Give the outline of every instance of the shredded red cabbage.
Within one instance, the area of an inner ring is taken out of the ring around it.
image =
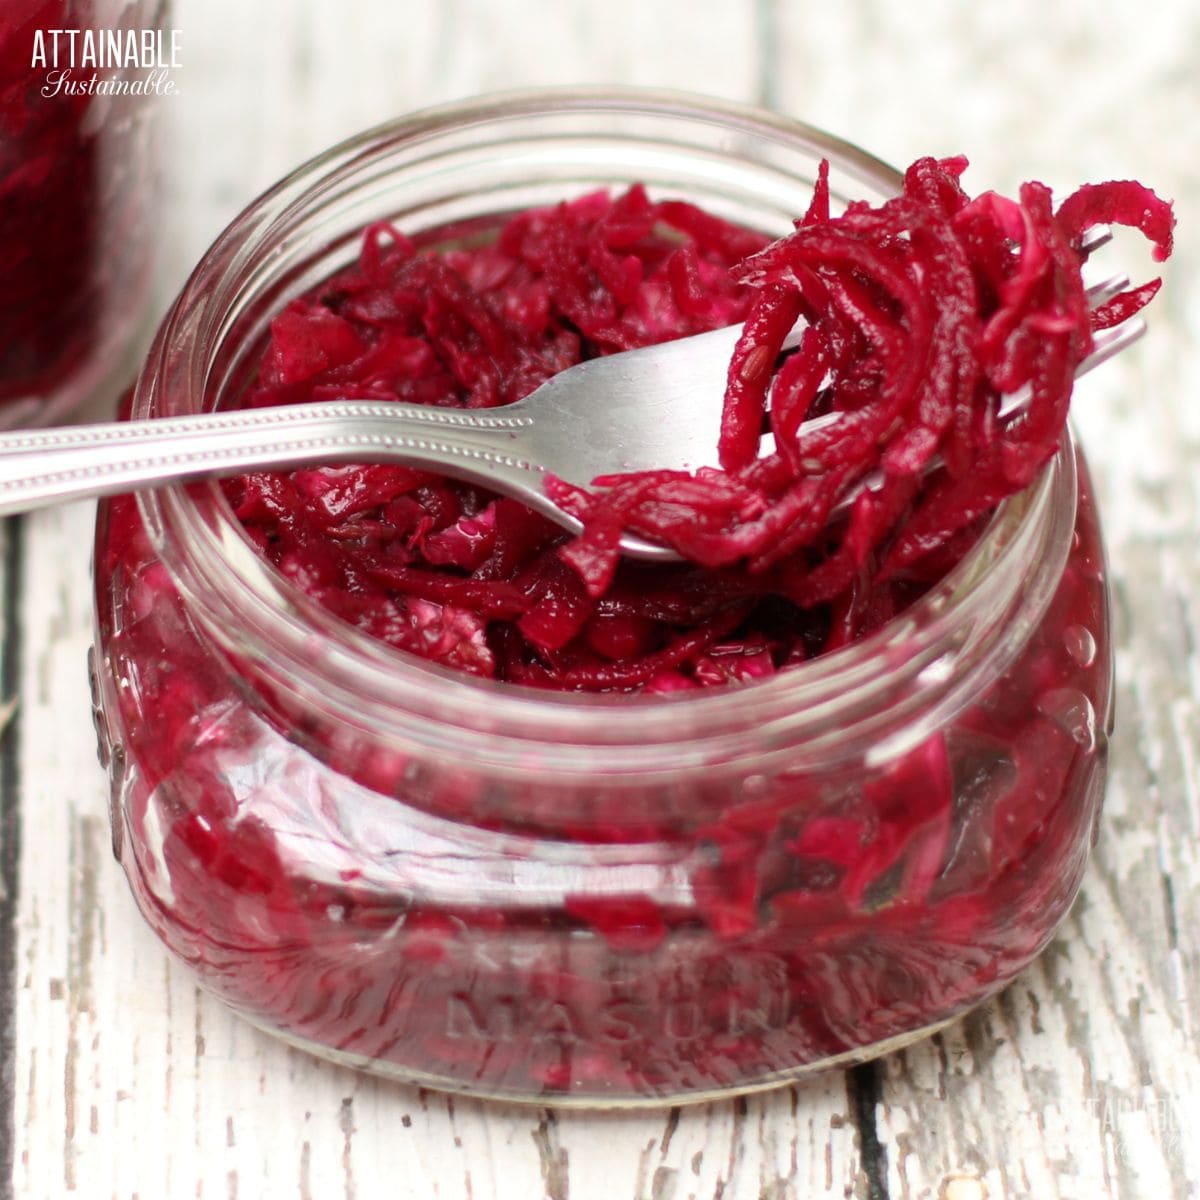
[[[575,540],[511,500],[401,466],[349,466],[247,476],[228,485],[237,514],[270,559],[337,614],[402,649],[486,677],[559,689],[669,691],[761,677],[873,631],[917,597],[963,553],[980,524],[1002,499],[1030,482],[1059,446],[1076,365],[1091,346],[1091,327],[1123,318],[1149,300],[1158,282],[1124,293],[1090,318],[1080,281],[1081,238],[1095,222],[1131,224],[1151,238],[1160,259],[1171,250],[1171,207],[1136,183],[1081,188],[1054,211],[1046,187],[1028,183],[1017,202],[988,192],[972,200],[959,184],[966,160],[921,159],[906,172],[902,194],[876,208],[859,202],[833,217],[825,170],[794,233],[772,243],[677,200],[653,201],[639,185],[614,198],[602,193],[510,218],[491,240],[425,250],[387,223],[368,229],[359,261],[277,316],[249,404],[303,403],[347,394],[440,406],[489,407],[515,401],[558,370],[585,358],[746,321],[731,362],[720,439],[721,470],[647,472],[603,479],[592,493],[552,479],[551,494],[586,524]],[[675,568],[621,561],[615,541],[624,528],[664,540],[688,561]],[[1029,410],[1006,424],[995,417],[998,393],[1031,387]],[[883,484],[861,492],[840,520],[829,516],[843,493],[877,469]],[[798,351],[782,356],[782,341],[799,318],[807,324]],[[833,412],[842,418],[818,433],[799,432],[807,417]],[[764,429],[775,437],[772,453],[759,454]]]
[[[409,1078],[509,1095],[623,1100],[744,1087],[930,1027],[993,993],[1043,948],[1077,891],[1100,801],[1112,681],[1103,546],[1083,463],[1070,553],[1047,609],[1005,670],[920,744],[854,764],[765,766],[761,777],[697,768],[676,782],[581,790],[530,774],[519,780],[310,728],[310,711],[262,714],[193,624],[128,496],[102,505],[97,548],[101,753],[111,754],[116,840],[140,908],[166,943],[227,1001],[273,1029]],[[830,217],[824,177],[794,234],[772,245],[682,203],[652,201],[641,188],[517,215],[487,240],[421,248],[387,225],[368,230],[359,262],[277,317],[250,402],[268,404],[359,394],[446,405],[504,404],[578,358],[744,319],[722,431],[724,470],[618,478],[566,497],[589,521],[576,540],[514,501],[402,467],[352,466],[246,476],[227,485],[247,532],[282,571],[346,620],[400,648],[476,675],[560,688],[668,691],[756,681],[879,627],[960,559],[998,498],[1025,484],[1057,447],[1074,368],[1091,337],[1079,280],[1079,240],[1094,221],[1135,223],[1165,256],[1170,246],[1170,209],[1136,184],[1083,189],[1053,213],[1045,189],[1031,184],[1017,201],[962,195],[959,162],[921,161],[894,202]],[[551,865],[596,843],[595,864],[625,845],[639,870],[619,880],[575,871],[560,893],[526,888],[518,865]],[[669,567],[615,561],[609,539],[625,524],[669,538],[694,561]],[[836,523],[826,517],[842,489],[877,467],[886,482]],[[1029,380],[1035,396],[1027,415],[1007,426],[995,420],[995,393]],[[652,893],[640,868],[662,852],[687,886]],[[1148,284],[1091,316],[1099,327],[1149,299]],[[796,432],[809,413],[838,410],[843,423],[810,438]],[[799,315],[808,322],[800,350],[779,360],[780,337]],[[429,812],[439,839],[432,851],[414,839]],[[771,454],[757,453],[764,426],[776,436]],[[922,470],[934,453],[946,464],[925,482]]]

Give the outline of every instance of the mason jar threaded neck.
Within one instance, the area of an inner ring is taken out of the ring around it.
[[[139,500],[147,527],[198,628],[239,663],[250,685],[288,694],[320,720],[374,738],[440,748],[480,769],[519,770],[536,751],[540,771],[583,776],[598,769],[634,775],[710,770],[716,761],[742,771],[751,755],[768,770],[773,754],[817,771],[848,761],[885,760],[917,744],[1009,664],[1045,611],[1067,558],[1075,514],[1074,454],[1067,444],[1032,488],[1003,504],[973,549],[941,582],[873,637],[750,685],[666,696],[572,695],[479,680],[395,651],[326,611],[257,555],[216,483],[144,493]],[[407,228],[430,228],[562,199],[594,187],[643,181],[651,190],[681,194],[724,217],[782,234],[805,208],[821,157],[830,159],[833,199],[885,199],[900,187],[898,173],[843,141],[773,114],[693,96],[632,90],[522,92],[430,110],[362,134],[304,165],[244,211],[205,254],[160,330],[133,397],[134,417],[174,416],[216,407],[246,384],[271,315],[352,258],[362,226],[386,217]]]

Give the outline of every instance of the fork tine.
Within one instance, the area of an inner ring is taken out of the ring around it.
[[[1086,231],[1082,237],[1079,249],[1081,258],[1084,262],[1098,249],[1110,242],[1113,236],[1111,228],[1107,225],[1097,225]]]
[[[1092,350],[1077,366],[1075,375],[1077,379],[1130,346],[1146,332],[1147,326],[1142,318],[1134,316],[1094,336]],[[862,490],[877,490],[883,482],[883,473],[877,469],[861,480],[858,485],[850,489],[834,507],[831,513],[838,514],[845,511]],[[1015,416],[1029,402],[1030,392],[1028,386],[1004,397],[998,415],[1003,422]],[[929,465],[933,466],[941,462],[940,455],[935,455]]]
[[[1127,348],[1143,336],[1147,328],[1145,320],[1135,316],[1093,335],[1092,348],[1076,367],[1075,378],[1078,379]],[[1125,274],[1115,274],[1100,281],[1086,290],[1089,307],[1093,310],[1128,288],[1130,279]],[[1000,419],[1005,420],[1015,415],[1029,402],[1029,391],[1027,387],[1002,397],[998,413]]]
[[[1081,377],[1124,350],[1141,338],[1147,330],[1147,325],[1144,319],[1134,316],[1093,336],[1093,349],[1081,362],[1076,371],[1076,378]]]
[[[1123,273],[1115,273],[1085,287],[1085,295],[1090,309],[1096,309],[1130,287],[1131,283],[1129,276]]]
[[[1083,375],[1136,341],[1145,331],[1145,323],[1136,317],[1093,337],[1093,350],[1079,365],[1075,377]],[[1087,287],[1085,293],[1090,310],[1097,308],[1130,287],[1129,276],[1123,273],[1114,273]],[[998,415],[1003,419],[1015,414],[1028,401],[1028,391],[1023,389],[1003,397]],[[801,432],[813,432],[836,422],[840,414],[832,412],[802,423]],[[770,453],[774,448],[773,436],[768,432],[764,432],[760,448],[762,453]],[[1111,232],[1104,228],[1104,241],[1111,240]]]

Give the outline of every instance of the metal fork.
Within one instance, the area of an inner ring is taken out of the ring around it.
[[[264,468],[355,462],[392,462],[427,468],[513,496],[574,532],[581,526],[547,497],[543,485],[547,473],[584,486],[602,474],[663,468],[693,469],[716,463],[716,442],[728,363],[741,326],[733,326],[663,344],[590,360],[559,373],[521,401],[493,410],[451,410],[351,399],[304,405],[212,412],[183,417],[62,427],[0,435],[0,515],[70,500]],[[1144,323],[1136,317],[1100,334],[1078,371],[1084,373],[1132,343],[1145,331]],[[624,554],[646,560],[675,560],[670,548],[627,533],[619,543]],[[1129,286],[1125,276],[1114,276],[1088,288],[1089,303],[1095,307]],[[1004,412],[1011,414],[1025,401],[1019,393],[1005,399]]]

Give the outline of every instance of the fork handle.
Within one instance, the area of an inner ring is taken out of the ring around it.
[[[505,473],[526,488],[541,493],[542,467],[520,455],[521,433],[530,423],[529,418],[358,401],[336,401],[306,405],[240,410],[143,421],[104,423],[0,434],[0,516],[62,502],[256,469],[340,462],[388,461],[484,482]]]

